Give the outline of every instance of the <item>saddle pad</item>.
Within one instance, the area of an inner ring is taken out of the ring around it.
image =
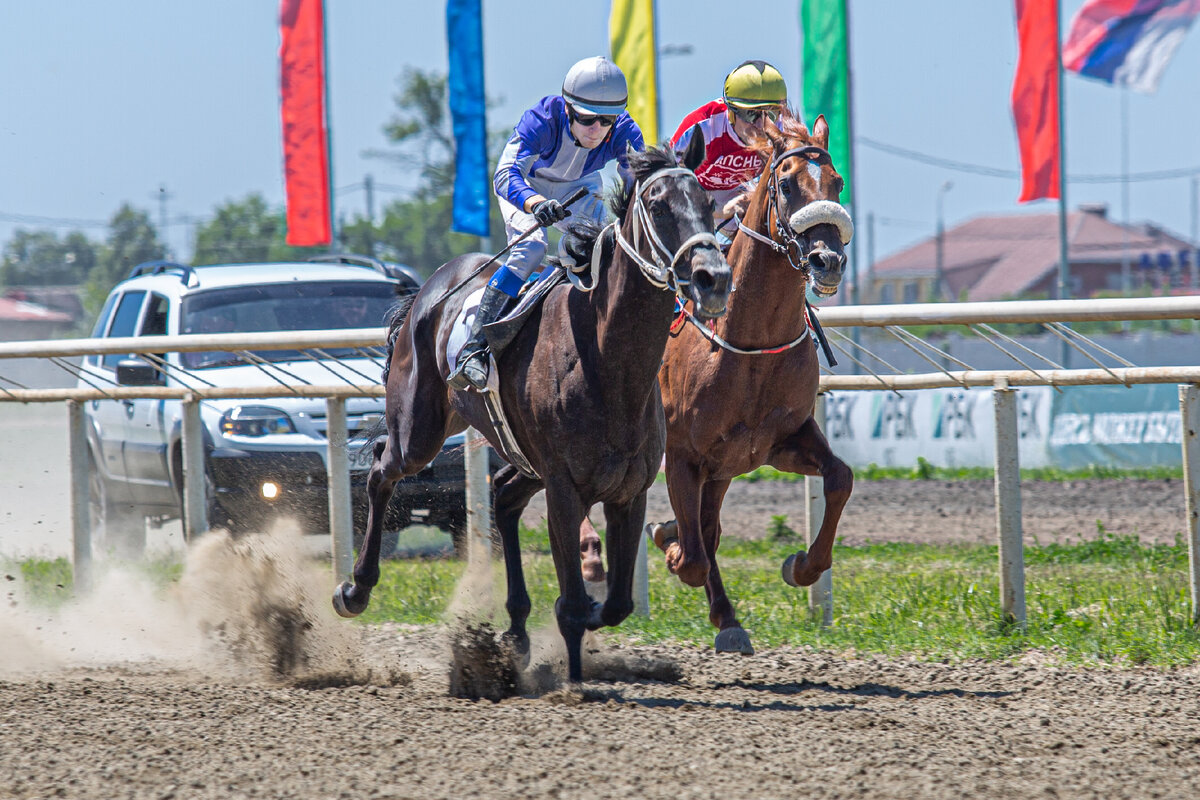
[[[481,287],[468,295],[459,314],[453,323],[447,342],[446,350],[447,374],[453,372],[459,353],[470,338],[472,325],[485,287]]]
[[[552,288],[565,280],[565,271],[559,268],[547,266],[538,278],[525,286],[514,309],[495,322],[485,326],[484,332],[493,354],[498,357],[512,341],[523,326],[532,312]]]

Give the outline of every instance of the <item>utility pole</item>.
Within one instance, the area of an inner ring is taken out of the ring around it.
[[[934,300],[946,300],[944,273],[944,224],[943,201],[944,194],[953,187],[953,182],[945,181],[940,186],[937,193],[937,211],[935,280],[932,294]]]
[[[367,231],[368,249],[368,255],[373,257],[376,256],[376,251],[374,233],[374,183],[372,174],[367,174],[364,178],[364,184],[366,200],[366,213],[368,225]]]
[[[159,236],[164,248],[164,258],[170,258],[171,254],[167,230],[167,201],[173,196],[169,193],[164,185],[160,185],[157,195],[159,206]]]

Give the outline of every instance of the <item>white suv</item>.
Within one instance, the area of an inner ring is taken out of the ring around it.
[[[241,264],[190,267],[163,261],[139,265],[108,295],[92,338],[169,335],[195,333],[287,331],[383,327],[390,308],[402,297],[418,290],[421,281],[409,268],[354,256],[329,256],[312,262]],[[238,531],[260,530],[278,517],[294,517],[307,532],[328,531],[326,411],[325,399],[293,397],[264,400],[208,400],[201,402],[210,525]],[[93,524],[103,529],[104,547],[123,553],[137,553],[144,545],[146,518],[153,524],[181,516],[182,481],[181,402],[173,400],[92,400],[87,406]],[[131,355],[92,355],[83,360],[79,386],[147,385],[240,387],[286,383],[325,385],[378,383],[383,354],[347,349],[322,351],[325,356],[294,350],[256,351],[266,370],[226,352],[163,353],[165,368]],[[424,511],[423,521],[450,531],[459,544],[465,532],[461,436],[450,440],[432,466],[396,486],[386,527],[393,547],[396,532]],[[351,481],[357,533],[365,521],[364,478],[371,462],[371,446],[363,434],[380,432],[383,398],[349,398],[346,405],[351,446]]]

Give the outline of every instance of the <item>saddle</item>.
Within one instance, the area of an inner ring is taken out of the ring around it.
[[[514,308],[495,321],[484,326],[484,333],[494,357],[498,358],[516,336],[533,312],[553,287],[566,280],[565,269],[547,266],[540,276],[523,289]]]

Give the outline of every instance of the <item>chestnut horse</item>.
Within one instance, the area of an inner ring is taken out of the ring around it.
[[[852,489],[853,476],[846,464],[834,455],[813,417],[819,377],[818,353],[806,323],[805,285],[811,282],[816,295],[832,296],[841,280],[853,224],[838,200],[843,184],[827,152],[829,129],[824,117],[817,117],[811,134],[788,112],[774,125],[768,124],[761,144],[765,164],[740,229],[727,253],[735,284],[726,315],[710,329],[692,318],[668,344],[660,378],[667,425],[666,478],[676,524],[646,526],[654,541],[666,554],[666,566],[687,585],[705,587],[718,651],[752,653],[751,641],[739,622],[724,587],[716,559],[721,534],[720,511],[731,479],[766,464],[793,473],[823,476],[826,506],[819,534],[810,551],[791,555],[783,565],[783,579],[792,586],[811,586],[831,565],[836,526]]]
[[[681,168],[673,152],[655,149],[627,156],[634,182],[613,205],[618,221],[604,229],[569,232],[582,256],[593,255],[594,288],[584,292],[564,283],[553,288],[496,360],[500,399],[510,430],[536,477],[505,464],[493,480],[495,517],[506,565],[510,626],[503,636],[519,655],[529,653],[525,624],[530,610],[518,539],[518,519],[534,493],[545,487],[550,542],[560,590],[554,613],[567,648],[569,681],[581,681],[581,642],[585,631],[618,624],[633,611],[632,582],[648,489],[657,475],[666,436],[657,377],[677,298],[691,301],[706,320],[724,313],[730,290],[730,271],[714,237],[710,200],[692,172],[704,157],[702,146],[685,152]],[[477,273],[488,257],[473,253],[447,262],[423,286],[410,309],[391,321],[386,389],[386,439],[377,443],[367,482],[369,509],[366,535],[350,580],[338,587],[332,600],[339,615],[354,616],[363,611],[378,580],[383,514],[396,482],[423,469],[438,453],[446,437],[471,425],[504,454],[480,393],[448,388],[446,343],[466,297],[485,284],[494,268]],[[580,567],[579,531],[586,512],[595,502],[604,504],[608,556],[607,597],[602,606],[587,595]]]

